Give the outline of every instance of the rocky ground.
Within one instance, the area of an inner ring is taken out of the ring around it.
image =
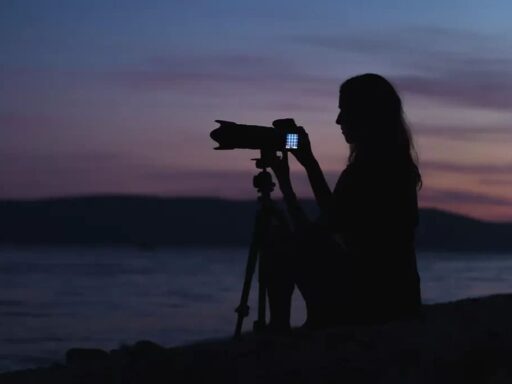
[[[450,303],[425,306],[424,317],[418,320],[393,322],[377,326],[346,326],[320,331],[308,332],[296,329],[289,336],[276,336],[247,334],[241,341],[220,340],[179,347],[165,348],[148,341],[143,341],[111,351],[74,349],[67,351],[65,364],[42,368],[0,374],[0,383],[210,383],[396,383],[512,383],[512,295],[499,295],[477,299],[468,299]]]

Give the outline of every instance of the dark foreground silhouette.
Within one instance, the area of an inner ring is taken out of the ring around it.
[[[498,295],[479,299],[468,299],[446,304],[424,305],[424,316],[413,321],[395,321],[380,325],[362,326],[340,326],[320,331],[295,330],[287,336],[245,335],[241,341],[225,340],[213,341],[187,346],[168,348],[146,341],[110,351],[74,349],[67,352],[65,364],[56,364],[50,367],[0,374],[0,382],[5,384],[76,383],[102,384],[107,383],[248,383],[309,383],[408,384],[479,383],[508,384],[512,382],[512,295]]]

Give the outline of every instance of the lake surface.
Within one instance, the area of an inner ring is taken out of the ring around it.
[[[144,339],[148,339],[167,346],[192,342],[207,338],[228,337],[232,335],[236,318],[233,310],[239,303],[247,255],[247,248],[166,248],[148,251],[131,248],[85,248],[71,247],[49,248],[4,248],[0,249],[0,371],[45,365],[62,360],[67,349],[73,347],[96,347],[110,349]],[[424,303],[431,303],[512,291],[512,255],[485,254],[418,253],[418,260]],[[294,297],[293,324],[300,325],[305,319],[304,303],[297,292]],[[254,280],[251,301],[251,316],[244,321],[245,329],[249,329],[256,313],[256,284]]]

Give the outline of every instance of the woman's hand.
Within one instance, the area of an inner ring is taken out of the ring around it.
[[[296,133],[298,134],[298,149],[289,149],[289,150],[299,162],[302,165],[306,168],[315,163],[316,160],[312,152],[309,137],[304,128],[296,125],[295,121],[290,118],[285,119],[278,119],[273,122],[273,126],[285,132]]]
[[[303,127],[297,127],[298,139],[298,149],[291,149],[290,151],[302,166],[306,168],[315,162],[316,160],[312,152],[310,140],[308,135]]]

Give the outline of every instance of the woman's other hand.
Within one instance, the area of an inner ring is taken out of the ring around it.
[[[309,138],[309,136],[303,127],[298,127],[296,128],[298,135],[298,148],[289,150],[294,156],[302,166],[306,168],[315,162],[316,160],[312,152],[311,145]]]

